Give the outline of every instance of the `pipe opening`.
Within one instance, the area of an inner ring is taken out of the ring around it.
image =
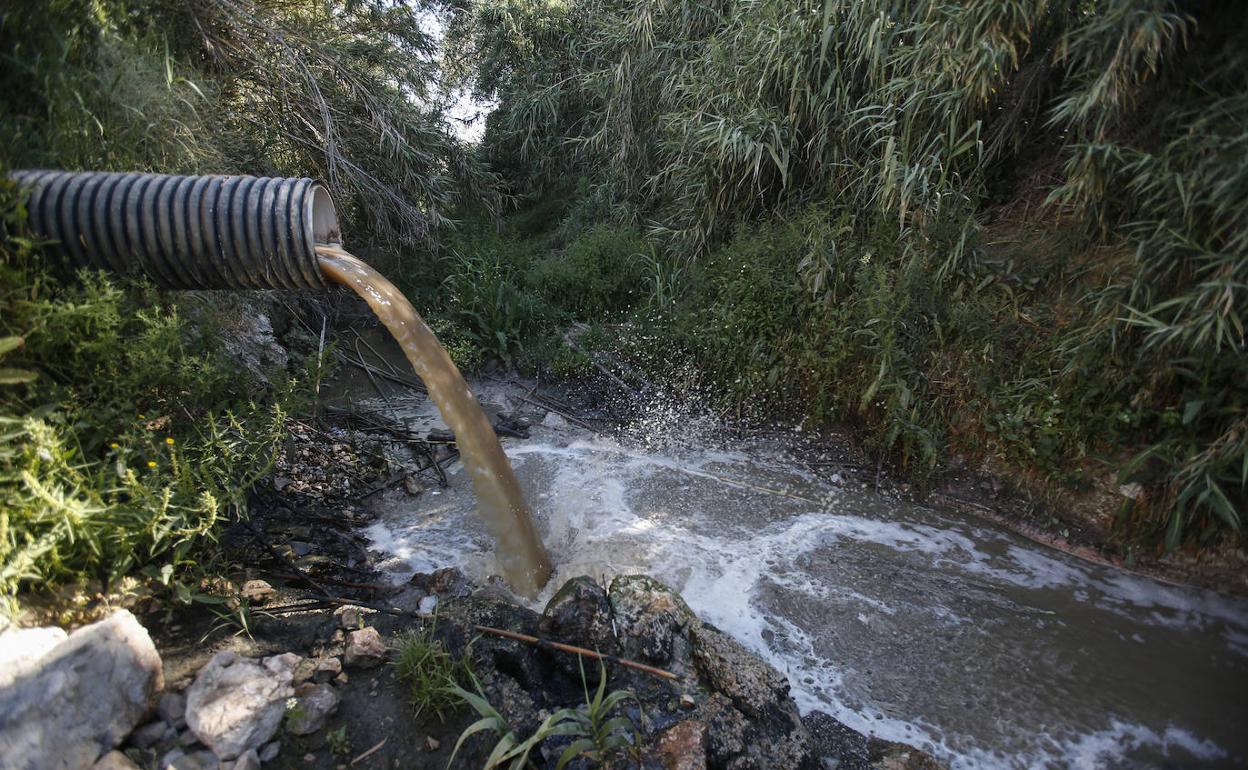
[[[315,184],[312,189],[312,194],[309,198],[308,203],[307,221],[311,221],[313,243],[319,245],[341,245],[342,239],[335,206],[327,189],[319,184]]]

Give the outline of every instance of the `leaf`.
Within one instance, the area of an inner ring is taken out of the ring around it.
[[[19,336],[11,336],[7,337],[0,337],[0,356],[8,353],[20,347],[24,344],[24,339]]]
[[[0,385],[5,385],[22,384],[31,382],[38,378],[37,373],[31,371],[11,368],[0,368]]]
[[[587,738],[582,738],[575,741],[565,749],[556,765],[556,770],[561,770],[571,761],[583,753],[593,749],[595,745],[591,739]]]

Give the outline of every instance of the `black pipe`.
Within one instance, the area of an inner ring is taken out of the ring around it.
[[[315,246],[342,243],[335,208],[327,190],[315,180],[304,178],[260,178],[248,176],[180,176],[128,173],[39,171],[17,171],[9,176],[28,192],[29,223],[35,234],[45,239],[70,267],[88,267],[119,273],[141,273],[161,287],[176,289],[321,289],[328,286],[316,261]]]

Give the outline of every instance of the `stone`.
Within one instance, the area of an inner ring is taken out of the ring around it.
[[[165,766],[166,770],[218,770],[220,763],[218,759],[211,751],[202,750],[179,756]]]
[[[129,744],[140,749],[148,749],[163,741],[171,741],[177,739],[177,731],[173,726],[162,720],[158,720],[141,726],[133,731],[128,738]]]
[[[0,637],[0,688],[6,688],[26,672],[32,670],[34,664],[47,653],[69,637],[67,632],[59,627],[49,626],[6,630]]]
[[[262,662],[242,657],[231,651],[218,652],[199,673],[188,691],[186,718],[189,726],[199,740],[209,747],[222,760],[234,759],[250,749],[259,747],[270,739],[281,724],[287,699],[293,696],[292,679],[300,657],[289,653],[268,658]]]
[[[238,757],[233,766],[233,770],[260,770],[261,764],[261,760],[256,749],[250,749]]]
[[[706,724],[695,720],[685,720],[669,727],[660,733],[655,743],[655,751],[664,770],[707,770],[707,747]]]
[[[184,695],[174,692],[166,692],[161,695],[157,702],[157,713],[165,722],[174,727],[180,729],[185,725],[186,699]]]
[[[241,594],[244,598],[251,602],[262,603],[266,601],[274,595],[275,591],[271,585],[267,581],[259,579],[253,579],[245,582],[242,587]]]
[[[273,741],[264,745],[258,752],[259,758],[262,763],[267,763],[273,761],[280,754],[281,746],[281,741]]]
[[[59,632],[26,633],[18,651],[5,653],[20,661],[0,668],[8,686],[0,687],[0,755],[12,770],[91,767],[100,756],[117,747],[148,714],[154,694],[163,687],[162,661],[147,632],[129,611],[121,610],[100,621],[81,628],[62,638]],[[4,634],[3,650],[12,633]]]
[[[342,669],[342,662],[338,657],[331,657],[317,658],[315,670],[313,674],[313,680],[318,683],[325,683],[331,681],[341,673]]]
[[[728,696],[737,708],[750,717],[761,718],[766,711],[787,701],[790,686],[787,679],[769,664],[753,654],[735,640],[712,626],[701,624],[691,631],[694,659],[699,671],[714,690]]]
[[[572,643],[609,654],[617,654],[618,646],[613,629],[611,605],[606,591],[591,578],[586,575],[569,579],[555,594],[546,605],[539,628],[545,636],[561,641]],[[576,658],[571,658],[573,670],[577,668]]]
[[[338,611],[339,623],[342,629],[350,631],[362,628],[364,625],[363,619],[364,617],[362,608],[354,606],[345,606]]]
[[[548,412],[545,416],[542,422],[542,425],[548,428],[557,429],[567,428],[568,422],[560,415],[554,412]]]
[[[868,746],[869,766],[871,770],[945,770],[945,767],[923,751],[902,743],[891,742],[876,738],[868,738]]]
[[[815,756],[827,763],[831,763],[839,770],[870,770],[867,738],[828,714],[818,711],[813,711],[801,719],[811,736],[812,749]]]
[[[367,627],[352,632],[348,634],[344,658],[345,664],[350,667],[365,668],[372,668],[381,664],[385,658],[388,650],[376,629],[371,627]]]
[[[614,578],[607,593],[618,633],[623,639],[624,654],[631,657],[639,657],[657,664],[666,664],[675,657],[675,649],[682,632],[698,624],[696,616],[679,595],[661,582],[644,575],[627,575]]]
[[[296,688],[294,707],[288,709],[286,715],[286,730],[295,735],[308,735],[323,728],[328,718],[337,710],[340,700],[336,692],[327,684],[303,684]]]
[[[431,736],[426,736],[426,746],[429,751],[437,751],[440,747],[440,741]]]
[[[139,770],[139,767],[128,757],[120,751],[113,750],[104,755],[92,766],[92,770]]]

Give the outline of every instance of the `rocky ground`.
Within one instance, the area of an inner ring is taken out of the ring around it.
[[[0,767],[188,770],[270,768],[481,768],[508,729],[521,742],[561,708],[585,711],[599,681],[599,662],[541,644],[526,643],[480,630],[488,627],[582,647],[659,669],[671,678],[608,661],[606,690],[631,693],[602,719],[624,717],[598,736],[622,744],[600,762],[591,761],[592,749],[581,750],[567,767],[726,768],[935,768],[937,763],[911,747],[870,740],[821,713],[800,717],[784,677],[725,634],[698,619],[679,596],[646,576],[617,577],[607,586],[582,577],[566,583],[541,614],[521,605],[498,584],[476,585],[454,569],[417,575],[404,585],[392,585],[374,570],[361,528],[370,518],[369,500],[378,490],[400,486],[413,496],[440,480],[439,468],[454,455],[453,445],[425,443],[371,417],[299,426],[271,478],[256,493],[251,520],[233,525],[222,538],[235,571],[219,595],[233,597],[225,605],[195,604],[177,611],[143,599],[67,636],[61,629],[25,629],[0,637]],[[451,659],[467,658],[483,695],[507,726],[470,736],[450,762],[459,736],[481,716],[469,708],[416,712],[410,682],[401,678],[395,664],[405,640],[414,635],[439,642]],[[526,767],[555,768],[576,736],[554,735],[534,747]]]

